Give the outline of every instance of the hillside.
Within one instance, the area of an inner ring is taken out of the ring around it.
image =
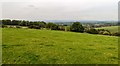
[[[113,33],[116,32],[118,32],[118,28],[120,28],[120,27],[116,26],[108,26],[110,27],[105,27],[95,28],[98,29],[103,29],[108,30]]]
[[[30,64],[28,63],[33,64],[117,64],[118,62],[118,37],[113,36],[95,35],[83,33],[78,33],[70,32],[58,31],[46,30],[28,29],[7,28],[6,28],[3,28],[2,35],[2,42],[3,42],[2,46],[3,54],[2,60],[3,64]]]

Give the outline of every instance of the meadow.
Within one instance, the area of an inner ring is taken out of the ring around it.
[[[118,58],[118,37],[114,36],[96,35],[92,34],[82,33],[69,32],[61,31],[48,30],[30,29],[12,28],[2,28],[2,63],[5,64],[117,64],[119,59]]]
[[[98,29],[103,29],[108,30],[113,33],[118,32],[118,30],[120,27],[118,26],[108,26],[110,27],[105,27],[95,28]]]

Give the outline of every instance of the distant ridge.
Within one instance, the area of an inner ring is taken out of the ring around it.
[[[89,23],[88,22],[92,23],[93,21],[93,23],[96,22],[119,22],[116,20],[117,21],[113,20],[43,20],[46,22],[83,22],[87,23],[85,22]]]

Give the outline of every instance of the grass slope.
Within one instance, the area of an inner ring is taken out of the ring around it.
[[[108,36],[98,35],[94,35],[82,33],[67,32],[59,31],[45,30],[27,29],[23,29],[7,28],[3,28],[2,31],[3,44],[2,46],[3,54],[2,60],[3,64],[117,64],[118,62],[118,37]]]
[[[118,26],[112,26],[108,27],[104,27],[96,28],[97,29],[103,29],[108,30],[113,33],[116,32],[118,32]]]

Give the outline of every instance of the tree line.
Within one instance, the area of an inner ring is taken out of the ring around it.
[[[2,27],[5,27],[7,25],[13,25],[18,27],[19,26],[25,26],[30,28],[39,29],[43,29],[44,28],[54,30],[61,30],[65,31],[65,30],[77,32],[84,32],[84,27],[82,26],[83,25],[78,22],[74,23],[71,27],[67,28],[69,27],[65,27],[68,25],[60,25],[50,22],[47,23],[43,21],[32,21],[18,20],[12,20],[6,19],[8,20],[1,20],[2,24]]]
[[[43,21],[32,21],[18,20],[12,20],[6,19],[8,20],[2,20],[0,21],[2,24],[3,29],[5,26],[6,28],[8,24],[9,25],[13,26],[13,25],[17,27],[15,28],[21,28],[21,26],[25,26],[32,29],[42,29],[46,28],[44,29],[57,30],[68,31],[77,32],[84,33],[84,32],[92,34],[100,34],[105,35],[116,36],[120,36],[120,33],[119,32],[113,33],[112,34],[109,30],[101,29],[87,28],[89,27],[84,26],[79,22],[75,22],[69,26],[65,25],[61,25],[50,22],[47,23]]]

